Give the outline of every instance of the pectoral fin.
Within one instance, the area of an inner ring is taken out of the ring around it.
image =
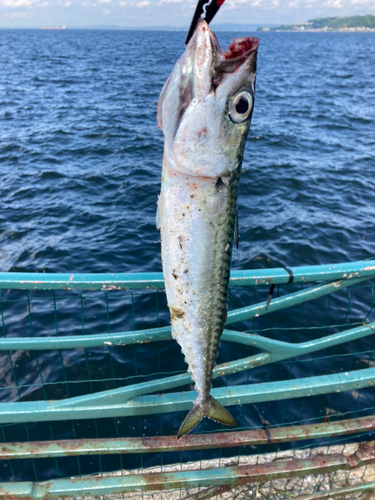
[[[184,420],[177,434],[177,439],[179,439],[193,430],[201,421],[205,416],[219,423],[231,426],[236,426],[237,424],[235,420],[226,409],[211,396],[210,395],[207,402],[200,405],[198,404],[194,405]]]

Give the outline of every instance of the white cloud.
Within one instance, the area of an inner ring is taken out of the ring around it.
[[[319,10],[319,14],[316,10],[316,17],[323,17],[325,12],[320,9],[340,9],[343,11],[336,15],[353,15],[352,9],[360,6],[375,9],[375,0],[227,0],[224,8],[229,9],[232,11],[238,8],[248,7],[269,10],[273,10],[276,12],[286,12],[298,9],[310,9],[314,7]],[[177,1],[181,0],[160,0],[160,3],[164,3]],[[325,15],[330,15],[329,12]]]
[[[322,5],[325,7],[331,8],[335,8],[339,9],[343,7],[342,0],[328,0]]]
[[[246,7],[260,7],[258,6],[264,7],[267,2],[264,0],[228,0],[225,4],[226,8],[230,8],[232,10],[236,9],[238,5],[239,6],[245,4]]]
[[[33,26],[40,24],[47,25],[60,25],[63,21],[66,26],[103,24],[102,19],[105,14],[106,22],[122,26],[162,25],[188,26],[193,15],[197,0],[0,0],[0,19],[9,20],[4,26],[11,25],[11,16],[28,18],[28,23]],[[226,0],[214,23],[236,22],[243,23],[276,23],[281,24],[307,21],[316,17],[345,16],[370,13],[375,14],[375,0]]]
[[[5,7],[12,8],[14,8],[27,7],[29,6],[33,3],[29,0],[2,0],[1,5]]]
[[[25,18],[29,16],[29,14],[25,12],[12,12],[14,13],[10,13],[6,14],[6,17],[11,19],[20,18]]]
[[[146,7],[150,5],[150,1],[148,0],[144,0],[140,1],[136,0],[127,0],[119,2],[121,3],[118,4],[123,7],[131,7],[142,8]]]

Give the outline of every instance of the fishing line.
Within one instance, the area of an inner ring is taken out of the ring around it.
[[[194,33],[198,23],[200,19],[204,20],[209,24],[225,1],[226,0],[198,0],[197,6],[185,41],[187,45]]]
[[[267,300],[266,309],[268,309],[273,296],[274,291],[275,287],[275,284],[272,284],[270,288],[269,294]],[[289,276],[289,279],[287,283],[288,284],[292,284],[294,280],[294,275],[292,271],[289,267],[285,266],[281,266],[288,272]]]
[[[207,8],[212,4],[213,0],[210,0],[204,4],[203,8],[203,12],[201,16],[202,19],[206,19],[207,13]]]
[[[268,444],[272,444],[272,441],[270,432],[268,428],[269,425],[271,425],[268,421],[263,418],[263,416],[258,408],[254,403],[253,406],[253,407],[258,415],[262,423],[263,428],[265,431],[267,436]]]

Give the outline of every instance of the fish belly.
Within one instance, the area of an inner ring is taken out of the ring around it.
[[[234,172],[224,180],[179,174],[163,166],[162,189],[158,204],[158,216],[161,233],[163,270],[167,298],[171,316],[172,336],[180,345],[193,378],[198,395],[197,403],[207,401],[211,387],[211,378],[219,343],[226,317],[226,304],[228,288],[238,182],[238,172]]]

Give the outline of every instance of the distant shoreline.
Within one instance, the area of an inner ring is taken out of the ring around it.
[[[284,24],[272,27],[266,26],[257,28],[257,31],[296,32],[362,32],[375,33],[375,15],[364,15],[362,16],[332,17],[322,18],[318,18],[305,22],[290,24]]]
[[[10,31],[14,30],[23,31],[21,30],[30,31],[49,31],[58,32],[87,31],[126,32],[158,32],[162,33],[179,32],[185,32],[188,30],[180,29],[160,29],[138,28],[107,29],[105,28],[53,28],[27,27],[8,28],[10,27],[0,27],[0,31]],[[231,33],[235,32],[242,33],[255,33],[253,34],[266,33],[332,33],[366,33],[370,34],[375,33],[375,29],[368,30],[293,30],[258,30],[253,28],[248,30],[212,30],[218,32]]]
[[[375,33],[375,29],[366,29],[362,30],[358,29],[354,30],[350,29],[344,30],[346,29],[334,30],[322,30],[316,29],[318,30],[271,30],[273,31],[267,30],[257,31],[258,33],[261,32],[263,33],[268,32],[274,33],[276,32],[281,33],[279,32],[288,33]]]

